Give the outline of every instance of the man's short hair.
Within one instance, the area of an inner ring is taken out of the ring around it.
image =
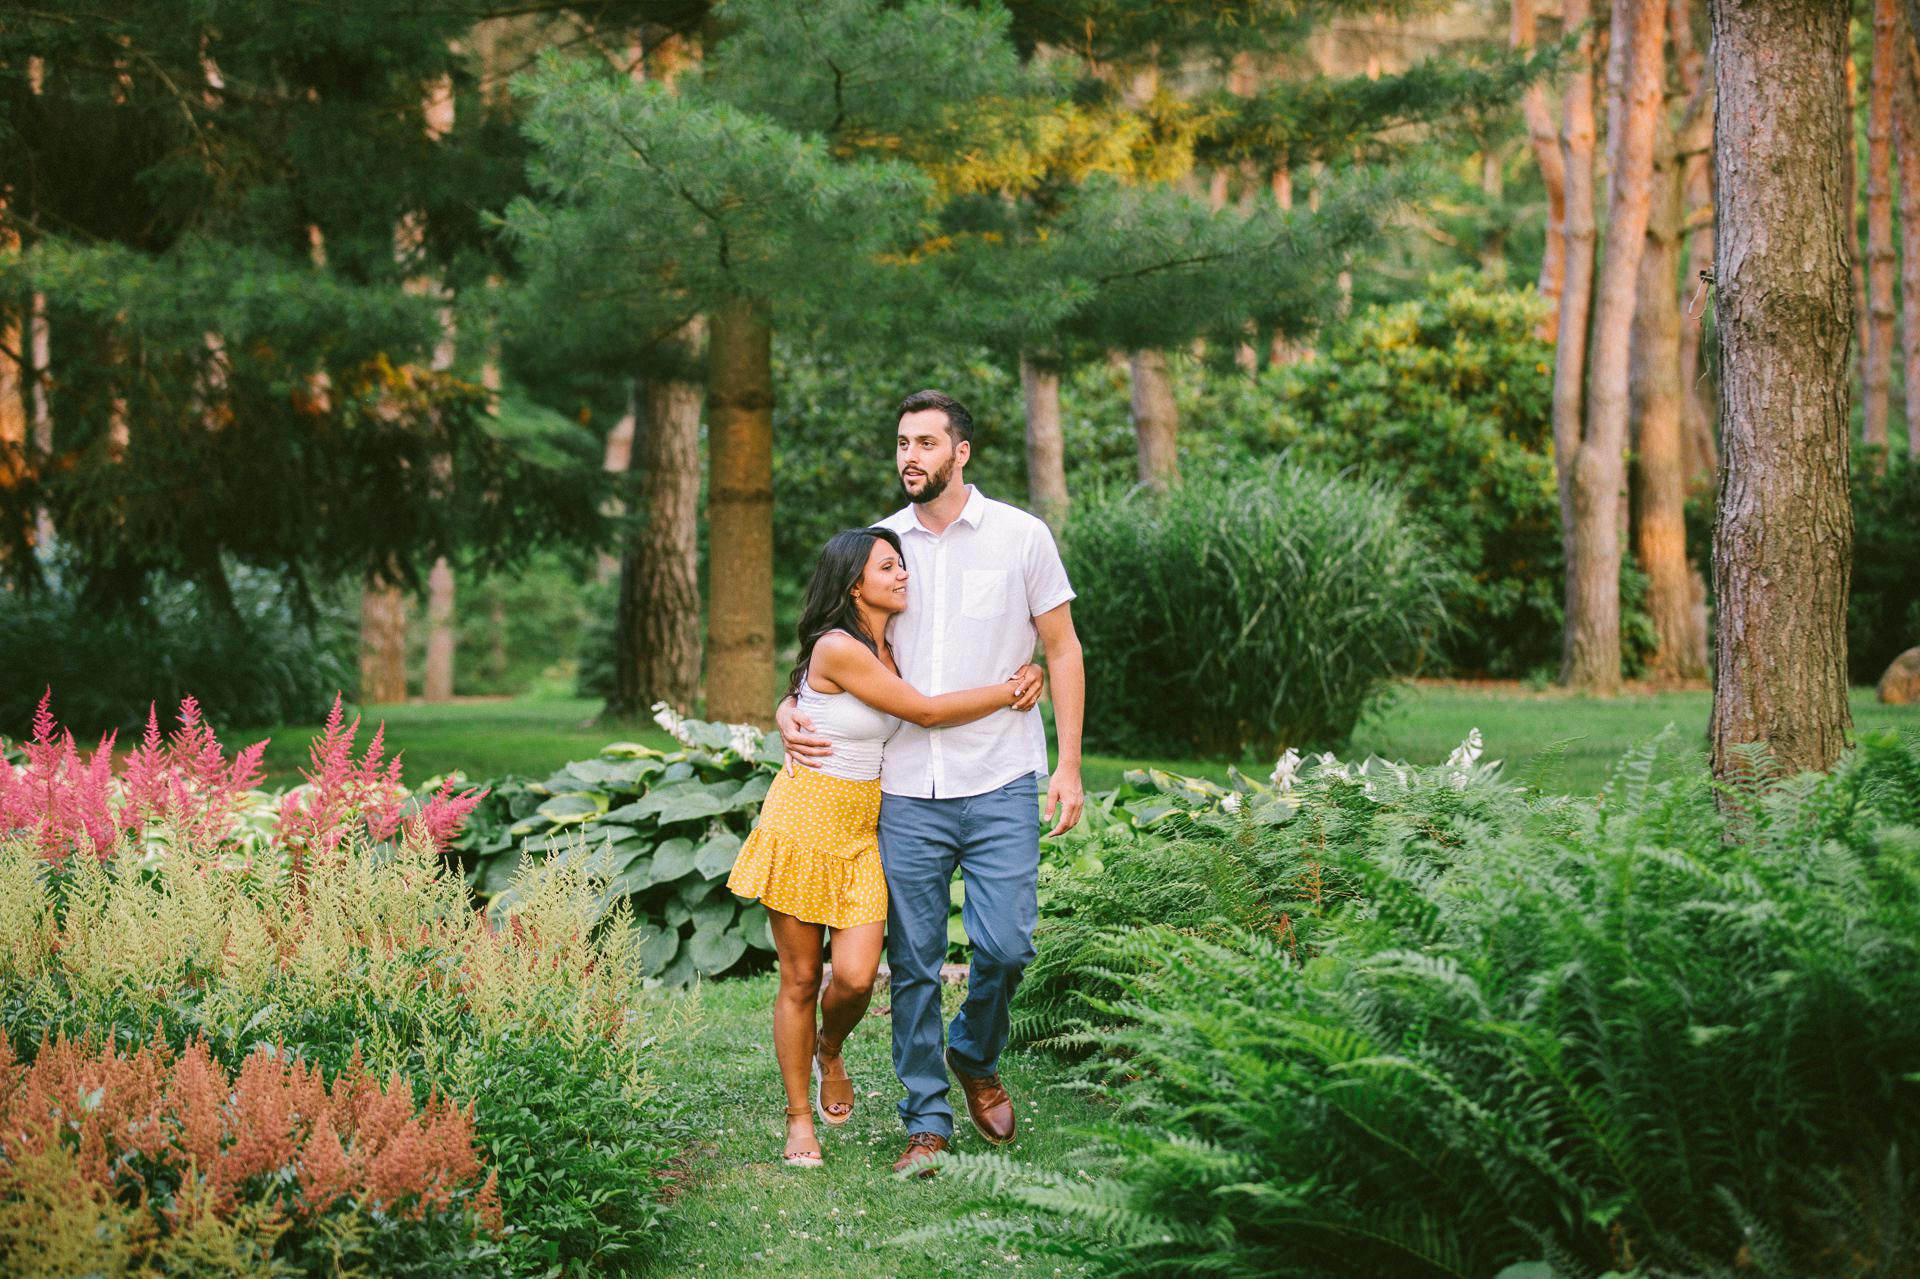
[[[907,414],[936,408],[946,415],[950,438],[956,446],[962,442],[971,443],[973,436],[973,419],[966,407],[956,399],[938,390],[926,389],[908,395],[901,401],[896,414],[896,422]]]

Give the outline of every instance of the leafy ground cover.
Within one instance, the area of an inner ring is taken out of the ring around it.
[[[847,1043],[847,1062],[860,1094],[855,1116],[840,1130],[820,1125],[826,1165],[816,1170],[787,1169],[779,1161],[784,1103],[769,1036],[774,979],[765,976],[703,984],[694,994],[659,994],[663,1019],[693,1027],[661,1045],[656,1074],[666,1084],[653,1105],[673,1112],[663,1123],[681,1145],[672,1173],[677,1183],[656,1255],[636,1273],[651,1279],[692,1275],[722,1277],[829,1275],[850,1279],[908,1274],[938,1277],[1077,1275],[1080,1266],[979,1237],[959,1237],[936,1245],[893,1242],[911,1232],[954,1224],[979,1208],[978,1194],[950,1178],[908,1183],[890,1175],[905,1138],[893,1108],[900,1091],[890,1065],[886,989],[877,992],[873,1011]],[[1003,1061],[1003,1075],[1018,1104],[1021,1135],[1009,1159],[1037,1172],[1071,1175],[1085,1133],[1072,1131],[1098,1121],[1103,1109],[1067,1084],[1065,1068],[1045,1054],[1010,1051]],[[976,1154],[987,1149],[961,1118],[956,1149]],[[948,987],[949,1013],[959,998],[959,987]]]
[[[1549,789],[1575,794],[1598,794],[1613,763],[1628,749],[1672,723],[1682,743],[1704,744],[1710,706],[1708,691],[1634,692],[1606,700],[1505,684],[1403,684],[1389,705],[1362,721],[1343,757],[1361,759],[1369,752],[1419,763],[1436,763],[1477,726],[1491,755],[1517,765],[1559,743],[1567,743]],[[476,779],[511,774],[545,776],[571,760],[589,758],[610,740],[628,740],[666,751],[675,748],[671,738],[653,723],[614,724],[596,723],[600,702],[578,698],[523,698],[435,703],[386,704],[361,708],[370,721],[385,720],[389,743],[404,750],[404,779],[412,787],[455,768]],[[1129,768],[1150,767],[1223,781],[1227,764],[1216,760],[1089,755],[1083,774],[1089,791],[1113,788]],[[295,784],[319,725],[283,725],[261,733],[272,738],[262,761],[269,788]],[[1856,730],[1920,731],[1920,708],[1881,706],[1864,687],[1851,694]],[[1242,771],[1270,771],[1273,761],[1247,759]]]

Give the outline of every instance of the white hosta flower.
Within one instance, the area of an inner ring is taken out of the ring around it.
[[[1229,813],[1234,813],[1240,810],[1242,803],[1241,795],[1236,792],[1227,794],[1222,801],[1222,808]]]
[[[655,723],[684,745],[693,745],[692,734],[686,726],[688,722],[685,717],[678,714],[671,705],[661,700],[653,705]]]
[[[764,739],[762,731],[750,724],[734,724],[729,726],[730,731],[729,748],[736,754],[744,758],[751,758],[758,750]]]
[[[1469,773],[1483,753],[1484,745],[1480,730],[1476,727],[1469,730],[1468,736],[1449,756],[1445,766],[1453,773],[1449,783],[1456,789],[1464,789]]]
[[[1294,787],[1294,783],[1303,759],[1298,752],[1291,747],[1286,749],[1277,762],[1270,779],[1281,795],[1290,794]]]

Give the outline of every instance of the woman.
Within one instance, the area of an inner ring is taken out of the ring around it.
[[[788,1099],[785,1162],[792,1167],[819,1167],[822,1159],[812,1111],[831,1126],[843,1125],[853,1112],[855,1093],[841,1057],[843,1042],[867,1009],[882,947],[888,899],[876,841],[883,744],[903,719],[928,727],[967,723],[1004,708],[1028,709],[1037,701],[1041,683],[1039,668],[1028,665],[1000,684],[928,697],[901,680],[885,636],[888,619],[906,607],[908,575],[897,535],[883,528],[842,531],[829,541],[809,585],[799,629],[801,649],[787,689],[834,749],[821,769],[786,767],[777,775],[728,881],[730,890],[767,906],[781,974],[774,1018],[775,1047]],[[833,973],[823,1000],[820,996],[822,937],[831,929]],[[819,1083],[818,1103],[809,1107],[810,1083]]]

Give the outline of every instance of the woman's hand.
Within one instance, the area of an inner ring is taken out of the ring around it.
[[[1045,686],[1045,670],[1037,664],[1029,663],[1019,669],[1011,679],[1014,686],[1012,709],[1023,711],[1032,709],[1038,703]]]

